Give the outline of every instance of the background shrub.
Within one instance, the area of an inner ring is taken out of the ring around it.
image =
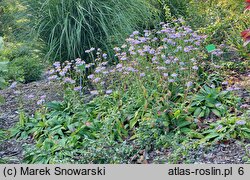
[[[242,55],[247,53],[246,52],[250,50],[243,47],[243,43],[240,36],[240,32],[247,28],[250,24],[249,15],[243,13],[245,4],[243,0],[230,0],[226,1],[220,0],[211,0],[205,1],[191,0],[188,6],[186,15],[188,22],[194,29],[198,29],[202,33],[208,35],[207,41],[210,42],[224,43],[236,48],[240,51]]]
[[[206,38],[207,43],[224,43],[233,47],[237,49],[242,56],[243,54],[246,58],[247,53],[249,53],[250,49],[246,47],[243,47],[243,42],[240,36],[240,34],[243,30],[248,28],[250,26],[249,13],[243,13],[245,4],[243,0],[208,0],[204,1],[198,0],[185,0],[181,1],[173,0],[158,0],[159,4],[155,6],[164,14],[166,20],[170,20],[174,18],[181,18],[185,19],[187,23],[194,29],[208,36],[207,40]]]
[[[22,82],[28,83],[40,79],[43,71],[43,68],[39,61],[40,60],[34,57],[24,56],[21,57],[17,58],[10,63],[9,66],[9,70],[8,77],[11,79],[19,81],[24,81]]]

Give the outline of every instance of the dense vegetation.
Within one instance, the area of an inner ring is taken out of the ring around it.
[[[20,106],[18,123],[7,131],[0,131],[0,142],[7,136],[21,140],[32,139],[32,143],[24,144],[24,163],[131,163],[131,158],[143,150],[147,152],[171,148],[175,151],[166,161],[177,164],[183,149],[195,148],[201,145],[211,145],[225,142],[234,139],[244,142],[250,139],[250,106],[238,93],[232,82],[228,81],[231,72],[247,75],[249,68],[249,43],[249,33],[244,34],[242,38],[240,33],[250,27],[249,11],[244,12],[244,0],[208,0],[204,1],[192,0],[117,0],[113,1],[81,0],[72,1],[54,0],[2,0],[0,10],[0,89],[15,88],[17,83],[27,83],[44,78],[62,85],[64,94],[63,101],[47,102],[45,94],[37,102],[38,108],[33,116],[26,113]],[[243,91],[250,91],[248,83]],[[4,102],[4,98],[0,96],[0,104]]]

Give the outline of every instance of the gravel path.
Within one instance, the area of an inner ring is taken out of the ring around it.
[[[17,121],[18,123],[19,117],[19,111],[22,110],[29,115],[33,115],[36,109],[40,106],[36,104],[40,97],[46,95],[46,101],[62,100],[62,93],[60,85],[55,83],[49,83],[45,80],[39,81],[27,84],[19,84],[12,88],[5,89],[0,91],[0,94],[4,97],[6,102],[2,105],[0,105],[0,130],[6,130],[14,126]],[[28,141],[18,142],[14,139],[8,140],[0,141],[0,159],[5,158],[9,160],[9,163],[20,163],[22,159],[22,143],[31,143]]]

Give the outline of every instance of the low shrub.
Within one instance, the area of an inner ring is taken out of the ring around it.
[[[38,80],[40,79],[43,72],[43,67],[39,61],[39,59],[34,57],[25,56],[21,56],[21,57],[15,59],[9,63],[8,70],[8,78],[16,81],[20,81],[26,83],[27,83]]]

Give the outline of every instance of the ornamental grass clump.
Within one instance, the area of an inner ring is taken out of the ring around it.
[[[157,19],[156,10],[147,1],[141,0],[76,0],[72,1],[66,0],[21,0],[26,6],[32,22],[34,23],[35,31],[36,33],[47,46],[47,55],[51,60],[62,59],[60,60],[72,59],[83,56],[84,50],[93,47],[100,47],[109,51],[113,44],[119,44],[124,37],[133,31],[137,27],[149,26],[154,19]]]

